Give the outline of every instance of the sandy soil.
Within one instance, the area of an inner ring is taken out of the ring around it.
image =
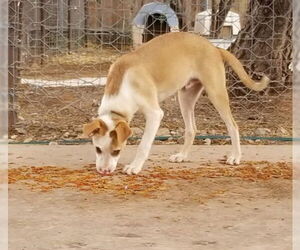
[[[254,179],[223,176],[172,179],[168,177],[164,181],[167,187],[156,191],[149,197],[133,193],[117,196],[108,189],[96,194],[74,188],[60,188],[42,192],[30,189],[20,181],[9,185],[9,209],[10,249],[27,249],[95,249],[99,250],[132,249],[178,250],[185,249],[227,249],[248,250],[276,249],[281,250],[292,249],[292,206],[291,199],[292,191],[291,180],[284,177],[278,168],[275,172],[277,178],[258,178]],[[71,171],[89,171],[84,166],[93,164],[94,150],[91,145],[69,146],[43,146],[11,145],[9,152],[9,166],[11,170],[16,170],[23,166],[28,167],[42,167],[53,166],[57,168],[63,167]],[[164,171],[200,171],[205,168],[218,169],[229,169],[219,161],[228,150],[229,146],[194,146],[189,163],[171,164],[166,161],[167,157],[178,149],[178,146],[162,146],[153,146],[152,154],[141,175],[145,175],[159,167]],[[292,148],[288,145],[276,146],[243,146],[244,162],[236,171],[247,168],[250,160],[254,170],[262,169],[264,164],[283,166],[291,161]],[[121,164],[127,164],[134,155],[136,146],[128,146],[121,158]],[[127,178],[119,171],[112,176],[105,177],[109,181],[114,182],[118,179]],[[152,176],[153,181],[159,177]]]

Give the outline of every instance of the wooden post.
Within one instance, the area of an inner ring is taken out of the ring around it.
[[[45,54],[45,28],[44,19],[45,21],[44,12],[44,0],[40,0],[40,65],[42,65],[44,64]]]
[[[21,64],[21,54],[20,49],[22,45],[22,30],[23,24],[22,26],[23,9],[23,1],[21,0],[18,3],[19,6],[18,11],[18,22],[17,27],[18,25],[18,32],[17,36],[18,36],[17,42],[18,52],[18,65],[17,65],[20,70]]]
[[[18,45],[18,17],[19,17],[18,13],[18,9],[20,6],[18,1],[14,0],[9,0],[9,18],[8,41],[8,124],[9,128],[14,127],[17,121],[17,114],[15,108],[15,89],[18,82],[20,78],[20,74],[18,64],[18,59],[20,59],[20,49]]]
[[[67,32],[68,44],[68,53],[72,52],[71,51],[71,0],[68,0],[67,3],[67,26],[68,24],[67,28],[68,26],[67,30],[68,34]]]
[[[84,47],[87,47],[88,39],[87,33],[88,31],[88,13],[89,15],[88,10],[88,0],[84,0]]]

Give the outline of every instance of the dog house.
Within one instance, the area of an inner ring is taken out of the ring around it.
[[[146,42],[159,35],[169,32],[174,32],[179,31],[179,23],[177,15],[174,11],[168,4],[156,2],[152,2],[144,5],[142,7],[137,14],[133,21],[132,29],[133,39],[133,44],[135,48],[140,45],[144,42]]]

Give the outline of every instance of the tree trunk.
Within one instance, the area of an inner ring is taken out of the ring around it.
[[[292,0],[250,0],[249,6],[247,12],[247,19],[245,27],[240,32],[236,40],[229,49],[238,58],[242,61],[248,73],[253,76],[254,79],[259,79],[262,74],[266,74],[272,81],[272,85],[274,91],[282,90],[286,90],[286,85],[291,83],[291,72],[289,68],[292,58]],[[230,79],[235,81],[238,79],[234,77]]]
[[[232,5],[232,0],[220,0],[218,11],[216,11],[216,5],[215,0],[213,0],[212,3],[212,18],[210,32],[212,38],[218,38],[225,20],[228,13]]]
[[[211,13],[211,18],[210,33],[210,37],[213,38],[215,37],[216,25],[216,19],[217,9],[217,5],[216,0],[212,0],[211,5],[212,5],[211,8],[212,12]]]
[[[170,3],[170,7],[176,12],[178,19],[179,23],[179,27],[183,32],[184,28],[185,30],[186,24],[183,17],[183,5],[182,0],[171,0]]]

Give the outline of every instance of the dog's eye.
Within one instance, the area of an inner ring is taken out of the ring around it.
[[[96,147],[96,152],[99,154],[103,153],[102,152],[102,150],[98,147]]]
[[[112,156],[116,156],[119,155],[120,151],[121,150],[114,150],[111,154]]]

